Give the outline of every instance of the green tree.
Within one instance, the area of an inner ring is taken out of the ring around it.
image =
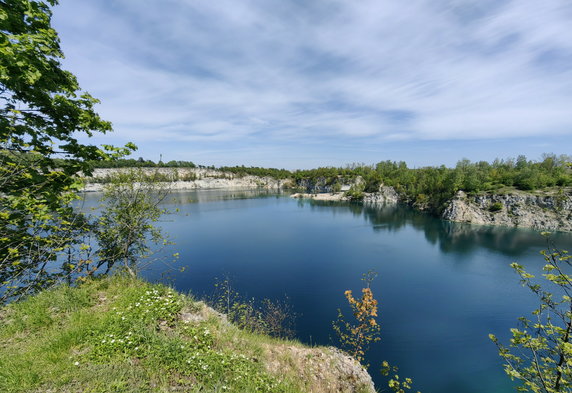
[[[70,246],[83,226],[83,220],[72,208],[70,203],[76,198],[79,185],[78,174],[89,175],[91,167],[88,162],[109,159],[136,148],[131,143],[121,150],[110,146],[102,148],[81,142],[76,138],[111,131],[111,124],[101,119],[94,110],[97,100],[81,90],[75,77],[69,72],[62,69],[60,61],[63,57],[57,33],[51,26],[52,6],[58,4],[56,0],[39,1],[27,0],[0,0],[0,196],[0,284],[8,286],[9,292],[27,292],[50,284],[53,280],[53,263],[59,254]]]
[[[558,250],[550,246],[549,249],[542,252],[545,262],[543,269],[546,282],[544,286],[533,282],[534,276],[524,270],[522,266],[515,263],[511,265],[520,276],[522,284],[530,289],[540,299],[540,306],[532,312],[533,318],[520,318],[521,327],[511,329],[512,336],[509,347],[502,344],[492,333],[490,337],[498,346],[500,356],[505,360],[505,371],[512,379],[520,380],[519,391],[529,391],[540,393],[570,392],[572,387],[572,291],[571,256],[565,251]]]
[[[130,169],[113,175],[110,183],[106,184],[102,200],[104,204],[102,214],[98,216],[94,226],[95,235],[98,245],[98,249],[95,254],[97,262],[94,266],[94,271],[98,271],[101,267],[105,267],[105,274],[118,263],[132,276],[136,276],[145,260],[152,254],[152,245],[167,244],[160,229],[153,225],[167,211],[159,206],[169,193],[166,183],[156,181],[153,176],[146,173],[141,169]]]

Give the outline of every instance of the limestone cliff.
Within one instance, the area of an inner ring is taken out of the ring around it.
[[[492,194],[469,196],[460,190],[449,203],[442,214],[442,218],[451,221],[485,225],[497,225],[523,227],[545,230],[572,231],[572,196],[568,194],[557,195],[528,193]]]
[[[267,189],[278,190],[287,186],[288,180],[280,180],[269,177],[245,176],[238,176],[232,173],[203,168],[141,168],[144,172],[150,175],[157,174],[161,181],[169,182],[169,188],[173,190],[214,189]],[[121,168],[117,169],[113,168],[100,168],[95,170],[91,178],[87,178],[84,191],[93,192],[102,191],[105,184],[112,175],[119,172],[129,170]]]
[[[378,192],[370,193],[363,193],[363,198],[359,201],[365,204],[394,204],[399,202],[399,196],[395,190],[391,187],[382,186]],[[323,192],[321,193],[298,193],[290,195],[293,198],[302,198],[311,199],[319,201],[342,202],[347,202],[352,200],[344,194],[346,192]]]
[[[368,204],[394,204],[399,202],[400,200],[399,194],[397,193],[393,187],[381,186],[378,192],[372,193],[364,193],[363,203]]]
[[[542,230],[572,231],[572,190],[560,194],[547,192],[528,193],[514,190],[510,192],[469,196],[460,190],[449,202],[440,217],[446,220],[475,224],[526,227]],[[306,193],[294,194],[293,197],[304,198],[326,201],[349,201],[344,193],[353,187],[358,188],[363,184],[363,179],[359,176],[344,183],[337,179],[320,178],[299,180],[287,179],[280,180],[269,177],[245,176],[237,176],[231,173],[205,168],[142,168],[145,172],[158,173],[162,180],[170,183],[169,188],[174,190],[197,189],[233,189],[238,190],[257,189],[280,190],[286,188],[294,188],[303,189]],[[377,192],[363,194],[363,204],[382,204],[409,203],[391,187],[381,186]],[[96,169],[92,177],[87,180],[85,191],[100,191],[112,174],[126,169]],[[423,210],[423,205],[413,204],[414,209]]]

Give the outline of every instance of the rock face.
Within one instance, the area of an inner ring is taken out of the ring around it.
[[[349,182],[343,182],[337,178],[318,177],[313,179],[303,179],[296,181],[295,186],[296,188],[305,190],[308,194],[333,193],[348,191],[353,186],[358,186],[364,183],[362,176],[358,176]]]
[[[450,202],[442,214],[442,218],[451,221],[485,225],[497,225],[523,227],[546,230],[572,231],[572,197],[568,195],[546,195],[524,194],[486,195],[468,196],[460,190]]]
[[[218,171],[210,169],[198,168],[141,168],[145,173],[150,175],[156,173],[162,178],[169,182],[169,189],[174,190],[203,189],[269,189],[278,190],[283,188],[288,182],[268,177],[246,176],[237,176],[232,173]],[[102,191],[106,180],[112,175],[128,169],[102,168],[94,170],[93,176],[87,180],[84,190],[88,192],[95,191]]]
[[[307,392],[318,393],[376,393],[371,377],[364,367],[351,357],[334,347],[320,348],[308,348],[291,345],[265,345],[265,351],[267,360],[265,367],[270,373],[279,375],[286,368],[292,369],[304,383]]]
[[[373,193],[364,193],[364,197],[363,200],[364,204],[393,204],[398,203],[400,199],[398,194],[393,187],[381,186],[379,192]]]
[[[371,193],[364,193],[362,201],[365,204],[396,204],[399,200],[399,196],[395,190],[391,187],[381,187],[379,192]],[[346,197],[344,192],[325,192],[321,193],[298,193],[290,195],[293,198],[305,198],[320,201],[341,202],[346,201],[350,201],[350,198]]]
[[[294,375],[304,384],[305,391],[316,393],[375,393],[374,385],[371,377],[367,371],[358,361],[334,347],[307,347],[297,344],[281,342],[277,341],[262,343],[262,355],[259,360],[268,372],[280,378],[287,370],[289,374]],[[219,320],[222,326],[232,331],[232,327],[225,314],[216,311],[202,302],[197,302],[193,309],[184,309],[179,316],[184,323],[198,323],[207,321],[212,318]]]

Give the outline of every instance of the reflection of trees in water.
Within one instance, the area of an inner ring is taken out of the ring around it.
[[[357,203],[349,203],[314,201],[304,201],[314,209],[330,208],[336,214],[343,212],[351,213],[355,218],[361,216],[369,223],[375,232],[396,232],[409,226],[419,231],[423,231],[427,241],[438,246],[443,253],[471,254],[481,248],[484,248],[513,257],[517,257],[525,254],[531,250],[546,248],[547,244],[546,238],[540,235],[540,231],[505,227],[483,226],[445,221],[407,207],[398,205],[364,205]],[[566,233],[554,233],[551,238],[559,248],[572,250],[572,234]]]
[[[202,203],[218,201],[232,200],[255,199],[274,197],[280,197],[280,193],[275,190],[210,190],[190,191],[173,191],[169,196],[163,205],[183,205],[191,203]]]

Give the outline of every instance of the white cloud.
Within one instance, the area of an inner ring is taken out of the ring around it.
[[[572,8],[565,0],[521,1],[417,0],[398,2],[361,1],[307,2],[253,0],[245,1],[170,0],[162,2],[126,0],[109,2],[65,1],[55,11],[55,20],[68,58],[65,65],[78,75],[83,87],[102,100],[100,114],[114,123],[117,137],[145,142],[172,140],[176,143],[264,140],[270,145],[297,139],[301,144],[325,137],[343,144],[346,140],[382,141],[511,138],[548,135],[570,135],[572,131],[572,41],[568,38],[572,17]]]

